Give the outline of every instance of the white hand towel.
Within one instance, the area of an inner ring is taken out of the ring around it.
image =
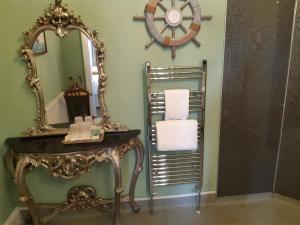
[[[194,150],[198,150],[198,124],[197,120],[170,120],[168,121],[162,121],[156,122],[157,138],[157,151],[171,151]]]
[[[189,115],[189,90],[185,89],[174,89],[172,90],[166,90],[164,91],[165,95],[165,120],[175,120],[179,119],[180,120],[184,120],[188,119]]]

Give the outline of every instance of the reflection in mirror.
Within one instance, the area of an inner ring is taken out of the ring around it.
[[[72,30],[65,38],[59,38],[53,31],[46,31],[39,36],[40,41],[45,36],[45,43],[47,51],[43,54],[34,54],[37,68],[37,72],[44,95],[46,117],[49,125],[69,123],[73,121],[75,116],[87,116],[100,117],[100,112],[98,98],[98,82],[99,76],[96,64],[96,55],[94,46],[88,38],[78,30]],[[38,51],[37,47],[33,52]]]

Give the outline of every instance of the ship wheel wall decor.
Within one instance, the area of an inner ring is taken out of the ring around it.
[[[149,0],[145,7],[145,16],[134,16],[133,19],[136,20],[141,20],[145,21],[147,29],[152,38],[151,41],[144,47],[147,49],[155,42],[165,47],[168,47],[172,49],[172,58],[176,58],[176,47],[181,46],[189,42],[189,41],[193,41],[197,47],[201,46],[200,42],[196,38],[197,34],[200,32],[202,20],[211,20],[213,16],[202,16],[200,6],[197,0],[171,0],[170,9],[166,5],[166,0],[163,3],[163,0]],[[188,7],[191,8],[192,16],[184,16],[183,10]],[[164,21],[164,25],[160,31],[156,26],[155,21]],[[180,37],[176,37],[176,29],[180,28],[183,31],[184,35]],[[183,22],[186,20],[191,20],[191,23],[189,29],[185,27]],[[158,7],[163,11],[164,15],[162,16],[157,16],[156,13]],[[171,35],[164,35],[167,28],[171,29]],[[179,2],[182,4],[175,4]]]

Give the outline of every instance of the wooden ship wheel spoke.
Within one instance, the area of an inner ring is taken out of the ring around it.
[[[211,20],[213,16],[202,16],[200,6],[196,0],[171,0],[170,8],[167,7],[166,0],[149,0],[145,7],[145,16],[133,16],[134,20],[141,20],[146,22],[146,26],[148,31],[152,38],[151,38],[150,42],[145,45],[146,49],[150,48],[153,44],[155,42],[165,47],[171,48],[172,52],[172,58],[174,59],[176,56],[176,47],[181,46],[191,41],[198,47],[202,46],[196,38],[197,34],[200,32],[202,20]],[[164,26],[160,30],[155,23],[155,21],[164,21]],[[188,7],[191,9],[192,15],[187,16],[182,12]],[[183,36],[176,35],[177,28],[183,32]],[[184,25],[184,21],[191,21],[189,28]],[[163,11],[164,15],[157,15],[158,8]],[[172,31],[170,35],[163,35],[167,29]],[[179,1],[182,4],[175,4]]]

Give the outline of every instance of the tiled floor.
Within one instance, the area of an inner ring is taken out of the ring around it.
[[[139,213],[135,214],[128,212],[122,212],[122,225],[300,225],[300,203],[296,201],[292,200],[278,198],[272,199],[263,199],[241,200],[233,198],[225,198],[212,203],[203,204],[201,214],[199,215],[195,214],[194,208],[182,207],[157,209],[152,217],[146,208]],[[69,213],[56,218],[47,224],[52,225],[81,225],[85,224],[90,225],[113,225],[112,216],[106,213],[102,213],[97,211],[92,210],[81,213]]]

